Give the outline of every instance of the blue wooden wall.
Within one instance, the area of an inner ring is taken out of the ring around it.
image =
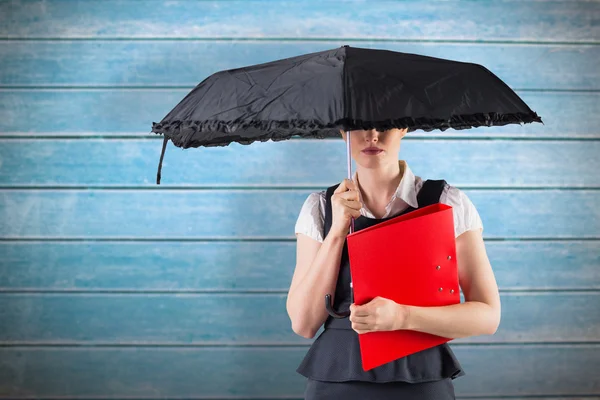
[[[443,178],[466,191],[479,210],[484,223],[486,244],[501,292],[503,317],[496,335],[467,338],[450,342],[468,374],[454,382],[460,399],[600,399],[600,195],[600,3],[596,1],[278,1],[86,1],[0,1],[0,398],[95,398],[296,399],[302,396],[304,378],[294,371],[311,343],[293,333],[284,307],[295,262],[294,224],[305,196],[345,178],[345,147],[340,140],[296,140],[182,150],[168,143],[160,186],[154,185],[162,137],[149,133],[152,121],[157,122],[200,81],[213,72],[340,46],[376,47],[484,64],[512,87],[546,123],[415,134],[405,137],[399,157],[408,160],[416,174],[429,178]]]

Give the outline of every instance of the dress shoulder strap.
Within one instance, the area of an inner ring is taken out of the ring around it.
[[[326,189],[326,200],[325,211],[324,226],[323,239],[327,236],[332,224],[332,209],[331,198],[336,189],[339,187],[339,183]]]
[[[446,180],[426,180],[424,183],[417,196],[418,207],[420,208],[428,206],[433,204],[438,203],[442,193],[446,185]]]

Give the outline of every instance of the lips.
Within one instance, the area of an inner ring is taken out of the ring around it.
[[[374,147],[370,147],[363,150],[361,151],[369,155],[378,154],[384,150],[379,148]]]

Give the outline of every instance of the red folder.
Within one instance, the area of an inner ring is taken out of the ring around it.
[[[441,203],[437,203],[399,216],[390,220],[348,235],[347,240],[355,304],[362,305],[379,296],[393,300],[397,303],[424,307],[433,306],[442,306],[460,303],[460,296],[456,257],[453,214],[452,207]],[[447,342],[452,339],[417,331],[405,330],[371,332],[358,335],[363,368],[366,371],[391,361]]]

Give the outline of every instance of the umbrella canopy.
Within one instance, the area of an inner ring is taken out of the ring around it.
[[[481,65],[393,51],[342,46],[338,48],[241,68],[217,72],[200,83],[158,123],[153,123],[152,132],[164,135],[163,152],[168,139],[181,148],[205,146],[225,146],[233,142],[249,144],[255,141],[284,140],[296,135],[315,138],[339,137],[339,130],[375,129],[382,131],[394,128],[408,128],[408,132],[420,129],[424,131],[456,129],[517,123],[542,122],[540,117],[534,112],[500,79]],[[156,183],[160,183],[160,169]]]

